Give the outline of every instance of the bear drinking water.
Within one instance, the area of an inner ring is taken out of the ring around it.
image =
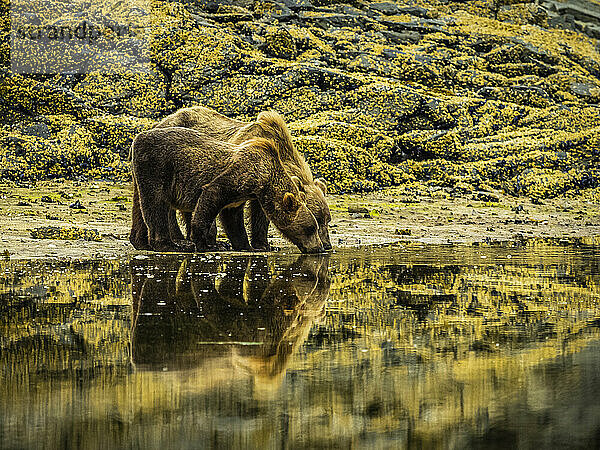
[[[270,140],[278,150],[281,162],[289,174],[299,179],[298,187],[305,195],[307,207],[314,214],[319,226],[319,236],[326,250],[331,249],[328,227],[331,216],[324,194],[328,193],[323,179],[314,179],[309,166],[294,146],[288,128],[280,115],[273,111],[261,112],[255,122],[245,122],[229,118],[209,108],[198,106],[181,109],[160,121],[154,128],[175,127],[192,128],[202,133],[208,138],[239,144],[255,137],[261,137]],[[243,204],[223,209],[220,214],[220,218],[234,250],[269,250],[267,237],[268,221],[257,201],[250,201],[250,214],[251,244],[248,239],[243,220]],[[136,248],[144,248],[146,231],[141,222],[137,219],[139,206],[134,192],[132,242]],[[180,240],[184,238],[178,226],[174,209],[169,215],[169,224],[172,240]],[[190,217],[188,213],[185,221],[189,224]]]
[[[147,231],[148,247],[157,251],[193,251],[189,244],[172,240],[169,228],[169,214],[172,209],[192,213],[190,237],[199,252],[214,248],[213,228],[216,217],[224,208],[242,205],[249,200],[256,200],[266,216],[284,236],[305,253],[323,252],[324,247],[319,235],[319,224],[305,203],[306,194],[299,189],[302,185],[301,180],[288,174],[281,160],[279,149],[269,140],[256,138],[239,145],[211,139],[201,132],[183,127],[154,128],[139,134],[132,144],[131,155],[135,194],[139,205],[139,217]]]

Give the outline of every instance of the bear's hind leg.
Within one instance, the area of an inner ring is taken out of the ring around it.
[[[129,240],[136,250],[151,250],[148,240],[148,230],[143,218],[140,203],[138,187],[136,182],[134,180],[133,187],[132,216],[132,226]]]
[[[169,213],[171,209],[169,203],[164,200],[163,193],[159,190],[151,190],[144,192],[140,191],[140,199],[141,209],[145,223],[148,228],[148,239],[150,247],[155,251],[162,252],[170,252],[193,251],[193,245],[186,246],[182,244],[178,245],[171,240],[169,226]]]

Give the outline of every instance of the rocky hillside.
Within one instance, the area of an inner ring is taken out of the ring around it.
[[[150,51],[151,69],[147,74],[22,76],[0,68],[0,147],[0,178],[26,181],[53,177],[122,179],[128,177],[127,151],[133,135],[181,106],[204,105],[247,121],[266,108],[280,111],[291,126],[297,145],[317,173],[327,179],[335,192],[358,192],[407,183],[442,185],[457,193],[492,188],[537,199],[585,190],[600,199],[600,3],[595,1],[543,2],[528,3],[512,0],[453,1],[433,0],[340,3],[328,0],[156,0],[153,5]],[[5,67],[9,65],[7,0],[0,0],[4,7],[0,58]]]

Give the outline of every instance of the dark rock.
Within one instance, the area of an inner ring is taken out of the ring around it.
[[[527,63],[537,63],[542,62],[548,65],[553,65],[559,62],[556,57],[541,49],[523,41],[519,38],[512,38],[510,43],[505,44],[490,51],[484,58],[491,64]]]
[[[287,22],[294,18],[298,18],[296,12],[287,7],[285,4],[279,3],[272,3],[268,11],[263,16],[263,20],[277,20],[280,22]],[[265,3],[264,5],[269,3]]]
[[[246,21],[251,21],[255,18],[249,13],[243,13],[237,12],[235,13],[226,13],[218,14],[220,13],[206,15],[207,18],[219,23],[236,23]]]
[[[477,191],[473,193],[472,198],[474,200],[485,202],[489,202],[498,203],[500,200],[498,196],[492,193],[483,191]]]
[[[545,2],[545,6],[549,7],[564,16],[570,16],[581,21],[588,22],[590,21],[595,22],[600,22],[600,6],[591,2],[587,2],[584,4],[579,5],[575,2],[571,1],[562,3],[553,1],[551,2]]]
[[[389,76],[392,72],[393,68],[393,64],[391,64],[385,60],[379,57],[370,54],[362,53],[361,54],[355,55],[351,64],[352,70],[358,70],[362,72],[370,72],[375,73],[380,75]]]
[[[449,33],[446,28],[447,24],[445,22],[432,19],[422,19],[418,21],[404,22],[400,22],[384,19],[379,22],[388,27],[390,30],[398,32],[415,32],[423,34],[432,33]]]
[[[401,55],[405,55],[406,53],[399,49],[389,48],[384,48],[382,51],[383,56],[389,59],[393,59]]]
[[[415,31],[400,32],[383,30],[382,33],[387,39],[393,43],[399,44],[410,43],[418,43],[422,38],[421,34]]]
[[[280,78],[293,87],[308,86],[315,86],[322,90],[337,89],[356,89],[364,83],[356,77],[325,68],[306,66],[296,66],[285,72]]]
[[[82,203],[78,200],[69,205],[69,208],[73,209],[77,209],[80,210],[87,209],[81,204]]]
[[[313,14],[309,15],[301,14],[300,19],[305,22],[312,23],[321,28],[326,29],[333,27],[358,27],[367,30],[377,27],[377,21],[374,20],[366,16],[361,16],[354,14],[333,14],[329,13],[323,14]]]
[[[47,124],[42,122],[35,122],[30,124],[23,129],[22,134],[32,136],[34,136],[46,139],[50,138],[50,132],[49,128]]]
[[[390,2],[374,2],[369,5],[370,9],[374,10],[386,15],[396,15],[400,14],[400,8],[397,4]]]
[[[403,7],[399,8],[399,14],[406,14],[427,19],[430,19],[431,17],[429,10],[419,6],[406,6],[408,7]]]
[[[307,10],[309,10],[314,9],[314,5],[308,0],[282,0],[278,3],[283,3],[286,7],[294,11]]]
[[[346,14],[354,16],[367,16],[366,12],[360,9],[344,4],[335,4],[337,5],[332,5],[332,8],[334,12],[339,13]]]
[[[575,94],[584,97],[588,97],[592,96],[594,91],[598,91],[600,88],[596,85],[589,83],[571,83],[571,91]]]

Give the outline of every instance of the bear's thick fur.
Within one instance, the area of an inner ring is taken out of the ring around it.
[[[321,252],[325,249],[319,237],[318,223],[304,202],[305,194],[299,191],[300,180],[291,178],[282,164],[278,148],[269,140],[256,138],[239,145],[211,139],[202,132],[182,127],[154,128],[139,134],[133,142],[131,151],[132,167],[135,191],[142,221],[147,229],[148,244],[151,249],[158,251],[180,251],[193,250],[183,244],[172,241],[169,228],[169,213],[171,209],[192,213],[190,237],[199,252],[214,248],[213,228],[216,217],[224,208],[242,205],[249,200],[256,200],[268,219],[279,229],[284,236],[306,253]]]
[[[154,128],[160,128],[177,126],[198,130],[209,138],[226,141],[237,144],[256,137],[260,137],[270,140],[278,150],[282,163],[290,175],[300,179],[299,188],[305,195],[307,206],[317,220],[319,227],[319,236],[326,250],[331,249],[328,227],[331,216],[325,197],[327,187],[322,179],[314,179],[309,166],[293,144],[289,130],[279,113],[271,111],[261,112],[255,122],[245,122],[229,118],[209,108],[198,106],[181,109],[160,121]],[[224,209],[219,216],[234,250],[269,250],[267,236],[269,221],[256,201],[250,201],[250,213],[251,243],[249,243],[243,220],[243,205]],[[173,210],[170,214],[169,224],[173,240],[183,239]],[[189,213],[185,220],[189,224]]]

